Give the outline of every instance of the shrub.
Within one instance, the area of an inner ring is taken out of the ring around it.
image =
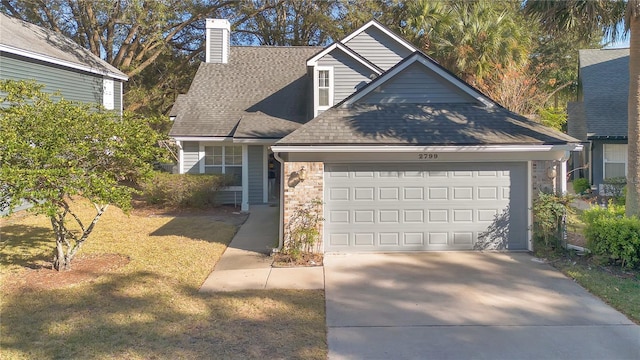
[[[201,175],[187,174],[172,174],[157,172],[152,178],[141,185],[143,199],[151,204],[173,207],[192,207],[199,208],[216,205],[215,200],[217,193],[220,189],[228,184],[228,180],[225,176],[205,174]]]
[[[640,220],[634,216],[630,218],[625,216],[625,207],[611,203],[607,208],[595,207],[584,212],[582,218],[586,225],[584,233],[587,240],[587,245],[594,255],[606,258],[613,262],[618,263],[623,267],[636,267],[640,265]]]
[[[573,189],[576,194],[583,194],[587,192],[590,188],[590,183],[588,179],[584,178],[578,178],[573,181]]]
[[[282,254],[289,257],[291,262],[295,262],[299,260],[306,254],[310,254],[318,252],[317,248],[320,236],[319,225],[323,221],[321,208],[322,202],[320,199],[315,199],[307,203],[303,204],[296,209],[292,215],[291,219],[288,223]]]
[[[571,211],[570,203],[572,198],[568,196],[560,196],[548,193],[540,192],[533,205],[534,225],[534,236],[544,246],[546,250],[558,249],[560,244],[562,225],[563,218],[567,212]]]

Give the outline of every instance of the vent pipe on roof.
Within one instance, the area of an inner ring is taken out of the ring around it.
[[[228,20],[224,19],[206,19],[206,57],[205,61],[208,63],[228,63],[229,44],[230,32],[230,24]]]

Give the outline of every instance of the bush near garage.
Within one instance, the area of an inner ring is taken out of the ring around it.
[[[573,189],[576,194],[586,194],[590,189],[590,183],[588,179],[584,178],[578,178],[573,181]]]
[[[535,200],[533,205],[534,227],[534,237],[536,241],[535,248],[539,251],[547,252],[551,251],[561,250],[562,228],[563,217],[568,213],[572,211],[570,204],[573,197],[556,195],[551,193],[540,192]]]
[[[640,267],[640,220],[636,217],[625,217],[625,207],[621,205],[615,205],[612,201],[607,208],[595,207],[584,212],[582,216],[583,220],[586,225],[584,232],[587,242],[587,246],[594,255],[601,258],[607,262],[617,264],[623,267]]]
[[[201,174],[170,174],[162,172],[156,172],[152,178],[141,184],[142,196],[147,203],[169,207],[188,208],[202,208],[216,205],[216,197],[219,190],[229,184],[229,179],[223,175]]]

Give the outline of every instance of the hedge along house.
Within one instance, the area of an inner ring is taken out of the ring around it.
[[[227,146],[242,154],[240,186],[229,191],[240,191],[244,210],[252,203],[266,202],[267,158],[270,151],[280,164],[281,245],[291,217],[299,207],[316,199],[321,200],[325,220],[322,225],[323,252],[346,252],[494,249],[531,250],[531,207],[534,194],[541,189],[564,191],[568,152],[581,148],[577,140],[510,112],[452,74],[376,21],[371,21],[343,39],[323,48],[231,47],[227,65],[202,64],[187,95],[176,106],[175,123],[171,133],[182,145],[180,172],[206,173],[209,167],[226,166]],[[211,29],[224,22],[210,21]]]
[[[43,90],[49,92],[59,92],[62,97],[69,100],[102,105],[107,109],[122,112],[123,106],[122,96],[123,92],[123,83],[129,79],[125,74],[68,38],[58,33],[0,13],[0,80],[32,80],[45,86]]]

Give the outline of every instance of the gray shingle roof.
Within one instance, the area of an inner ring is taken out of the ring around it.
[[[90,71],[102,74],[107,74],[118,77],[126,77],[126,75],[111,65],[65,36],[55,32],[21,20],[10,17],[3,13],[0,13],[0,45],[15,49],[21,50],[32,55],[37,55],[52,59],[58,60],[80,66],[87,67]]]
[[[228,64],[201,63],[192,83],[185,103],[180,106],[170,136],[233,136],[237,125],[236,136],[271,137],[279,138],[307,120],[308,86],[306,60],[320,49],[319,47],[271,47],[267,46],[249,47],[235,46],[230,49]]]
[[[562,144],[579,142],[575,138],[546,127],[499,107],[488,108],[481,105],[465,104],[379,104],[375,105],[363,104],[356,104],[348,106],[329,109],[297,130],[277,142],[278,145],[316,145],[320,144],[337,145],[464,145],[549,144]]]
[[[580,67],[580,75],[582,86],[587,137],[610,137],[627,136],[627,104],[629,81],[629,48],[625,49],[592,49],[579,51]]]
[[[586,141],[587,139],[587,131],[584,110],[584,102],[567,102],[567,112],[568,116],[567,127],[567,131],[569,135],[581,140]]]

